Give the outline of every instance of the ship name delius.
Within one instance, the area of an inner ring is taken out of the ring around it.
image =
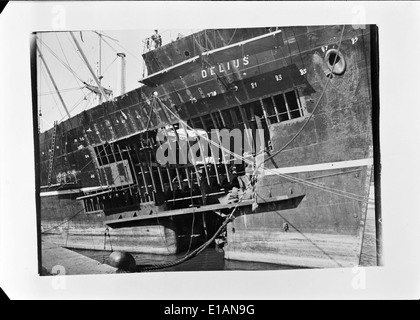
[[[207,68],[201,70],[201,74],[202,78],[206,78],[210,75],[215,75],[215,71],[217,71],[221,73],[224,72],[230,72],[228,71],[237,69],[242,66],[247,66],[249,63],[249,56],[247,55],[241,59],[237,59],[233,60],[223,63],[218,63],[217,65]]]

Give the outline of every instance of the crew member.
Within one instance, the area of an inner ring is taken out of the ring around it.
[[[162,40],[160,34],[159,35],[158,30],[154,30],[155,32],[155,34],[151,36],[151,38],[155,43],[155,48],[157,48],[161,47],[162,43]]]

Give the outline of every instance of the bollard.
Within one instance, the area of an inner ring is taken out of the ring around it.
[[[109,257],[109,264],[112,266],[125,271],[134,272],[136,269],[136,263],[134,257],[129,253],[125,252],[115,251],[114,253],[113,251]]]

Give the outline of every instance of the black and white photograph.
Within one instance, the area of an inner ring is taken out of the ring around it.
[[[317,287],[335,296],[320,283],[340,286],[344,296],[385,294],[371,283],[389,287],[377,277],[402,262],[398,255],[414,260],[413,267],[407,264],[403,284],[417,262],[416,256],[402,253],[419,239],[403,231],[415,225],[407,199],[414,199],[417,188],[404,185],[401,177],[389,171],[401,150],[411,149],[401,136],[409,128],[400,117],[417,118],[403,108],[409,107],[390,93],[388,68],[395,68],[388,26],[370,4],[338,3],[334,18],[323,19],[322,11],[329,5],[321,2],[298,3],[223,1],[205,2],[160,1],[90,2],[45,2],[13,3],[4,9],[30,17],[17,32],[25,36],[18,41],[25,54],[23,60],[11,61],[12,52],[3,52],[2,65],[8,68],[17,63],[26,72],[6,77],[1,82],[23,88],[24,95],[10,94],[3,118],[2,138],[14,136],[14,147],[2,151],[2,216],[2,245],[12,237],[20,239],[3,252],[20,256],[19,249],[30,252],[31,262],[22,264],[32,282],[39,282],[49,296],[70,294],[71,283],[77,283],[87,291],[96,290],[106,297],[109,289],[100,290],[109,280],[122,289],[125,283],[142,283],[152,292],[134,290],[133,295],[166,298],[185,285],[195,289],[172,298],[207,296],[204,291],[216,291],[207,297],[250,297],[264,291],[258,298],[288,298],[314,294]],[[416,160],[407,156],[404,171]],[[403,248],[391,239],[407,240]],[[409,57],[402,49],[399,64]],[[267,18],[251,14],[259,9]],[[312,284],[309,292],[297,289]],[[227,289],[219,296],[218,284]],[[389,125],[394,121],[404,130]],[[384,5],[387,15],[393,10]],[[396,81],[407,82],[403,76]]]
[[[42,265],[44,273],[61,264],[67,269],[66,274],[111,272],[108,264],[118,271],[199,270],[276,270],[284,268],[329,268],[377,265],[375,218],[374,187],[374,151],[372,117],[374,111],[375,77],[377,27],[370,25],[335,25],[189,30],[158,30],[117,32],[93,31],[34,33],[37,58],[39,150],[40,202]],[[82,255],[106,264],[101,266],[76,256]]]

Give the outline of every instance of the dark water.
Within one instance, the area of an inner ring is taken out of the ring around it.
[[[178,265],[158,270],[154,270],[149,272],[185,271],[208,271],[231,270],[279,270],[296,269],[296,267],[265,263],[255,262],[248,262],[224,259],[223,251],[212,248],[207,248],[202,253],[197,256]],[[184,257],[188,253],[186,252],[175,255],[166,256],[168,255],[142,254],[132,254],[139,269],[143,266],[150,265],[164,264],[176,261]],[[108,258],[111,253],[110,251],[84,250],[71,249],[74,251],[81,254],[96,260],[101,263],[108,263]]]

